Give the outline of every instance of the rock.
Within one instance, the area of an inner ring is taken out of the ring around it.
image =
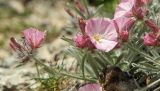
[[[48,49],[48,45],[46,44],[45,44],[40,48],[39,48],[37,57],[40,59],[47,60],[48,61],[52,59],[52,55],[53,54],[49,53]],[[43,56],[42,57],[42,55],[43,55]]]
[[[53,51],[62,50],[67,46],[67,42],[61,39],[61,36],[57,38],[51,43],[51,47]]]
[[[4,49],[0,49],[0,59],[6,58],[9,57],[10,54],[5,50]]]
[[[24,11],[24,6],[23,5],[20,1],[12,0],[10,2],[9,0],[9,5],[19,13],[23,13]]]
[[[35,67],[34,67],[30,64],[28,64],[21,67],[17,68],[15,68],[11,67],[10,69],[6,68],[8,69],[4,68],[0,68],[0,86],[3,86],[3,88],[0,88],[4,90],[5,89],[14,89],[12,88],[17,89],[23,89],[21,90],[17,90],[20,91],[27,91],[24,89],[29,89],[29,85],[34,84],[35,82],[35,80],[31,80],[35,75],[36,72]]]

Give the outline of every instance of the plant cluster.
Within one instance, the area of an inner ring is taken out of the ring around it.
[[[45,36],[45,32],[42,32],[36,29],[32,28],[27,29],[22,32],[23,39],[22,43],[18,43],[12,36],[11,40],[10,45],[13,50],[18,54],[21,59],[23,63],[30,60],[34,60],[37,67],[37,71],[39,75],[38,81],[44,84],[44,79],[48,80],[46,83],[54,83],[53,89],[49,89],[55,91],[63,90],[58,86],[59,82],[63,81],[62,78],[67,79],[71,78],[75,78],[80,80],[84,80],[85,85],[83,85],[77,88],[78,91],[160,91],[160,49],[159,47],[160,43],[159,10],[158,1],[154,0],[120,0],[116,8],[114,15],[112,19],[104,17],[98,17],[94,16],[98,11],[92,13],[85,0],[80,1],[76,0],[74,5],[68,5],[74,10],[66,9],[66,12],[73,18],[73,23],[79,32],[74,35],[76,36],[71,39],[65,37],[61,38],[70,43],[71,45],[64,53],[75,57],[78,66],[75,72],[70,72],[66,70],[63,66],[49,66],[35,56],[33,55],[40,46],[44,40]],[[43,78],[39,69],[37,65],[40,65],[43,69],[48,75],[48,78]]]

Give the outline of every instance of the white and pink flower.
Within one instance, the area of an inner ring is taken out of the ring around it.
[[[112,50],[117,44],[118,43],[117,40],[118,35],[114,25],[112,21],[113,20],[111,20],[107,18],[91,18],[93,19],[89,19],[86,23],[85,30],[86,33],[89,37],[91,41],[95,46],[98,49],[102,51],[108,52]]]
[[[145,7],[143,6],[149,2],[148,0],[121,0],[120,4],[117,6],[114,16],[114,19],[117,18],[124,16],[127,17],[135,17],[139,19],[144,19],[142,18],[146,15],[147,11]]]
[[[135,2],[133,1],[135,0],[121,0],[121,1],[117,7],[114,15],[114,19],[124,16],[126,17],[131,16],[132,16],[132,12],[131,12]]]

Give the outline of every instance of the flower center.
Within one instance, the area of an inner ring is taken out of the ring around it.
[[[102,37],[100,34],[94,34],[93,37],[98,43]]]

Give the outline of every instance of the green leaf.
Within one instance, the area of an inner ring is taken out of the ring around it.
[[[72,39],[67,38],[63,36],[61,39],[73,45],[74,43]]]
[[[103,58],[101,59],[103,60],[107,63],[105,64],[112,65],[111,59],[110,61],[105,55],[100,52],[98,52],[99,57]]]
[[[82,75],[83,73],[83,78],[85,78],[85,62],[87,58],[88,54],[87,56],[87,53],[85,53],[82,59],[81,65]]]

